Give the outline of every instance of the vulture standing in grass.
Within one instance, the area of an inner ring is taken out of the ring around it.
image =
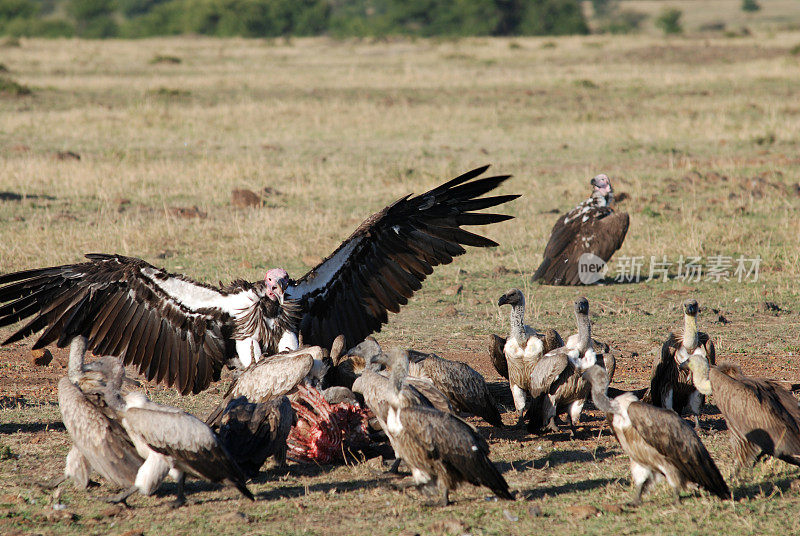
[[[531,374],[530,387],[532,401],[527,414],[528,428],[529,432],[540,432],[544,430],[559,431],[554,418],[564,412],[568,412],[571,437],[576,435],[576,425],[579,421],[583,407],[590,394],[590,386],[573,365],[573,358],[582,358],[587,355],[591,355],[593,359],[598,359],[602,367],[607,370],[609,377],[613,377],[615,366],[615,360],[611,352],[597,356],[591,334],[591,323],[589,317],[589,304],[587,299],[583,297],[575,301],[574,308],[578,329],[578,335],[569,337],[567,345],[557,349],[543,356],[534,366]]]
[[[525,308],[525,299],[523,293],[518,289],[511,289],[498,299],[498,307],[507,304],[511,306],[510,320],[510,333],[503,345],[503,357],[491,352],[496,370],[502,375],[503,366],[505,366],[515,407],[518,414],[518,424],[521,423],[527,403],[527,394],[531,392],[531,374],[535,365],[543,355],[563,345],[563,341],[558,333],[554,330],[550,329],[542,333],[529,326],[524,324]]]
[[[70,478],[78,488],[84,488],[88,486],[92,469],[114,486],[126,489],[133,485],[138,471],[144,460],[138,453],[129,436],[117,421],[108,417],[102,401],[97,393],[103,380],[97,373],[85,370],[82,351],[77,351],[70,358],[68,365],[68,376],[61,379],[58,385],[58,400],[63,422],[73,444],[67,456],[63,477],[49,484],[53,487]]]
[[[254,478],[269,456],[273,456],[277,464],[282,466],[286,463],[287,449],[287,439],[295,419],[295,413],[287,396],[280,396],[266,402],[252,403],[242,396],[231,400],[227,405],[221,416],[217,433],[221,442],[248,478]]]
[[[533,281],[553,285],[579,285],[583,283],[579,272],[581,255],[591,254],[605,262],[621,247],[629,226],[629,217],[627,213],[615,212],[611,206],[614,198],[610,180],[607,175],[601,174],[591,179],[592,195],[556,221],[545,249],[542,262],[533,276]]]
[[[182,394],[199,392],[218,379],[224,364],[244,368],[262,356],[299,347],[298,329],[306,343],[329,348],[337,335],[343,334],[349,348],[388,322],[387,312],[398,312],[437,265],[451,263],[454,257],[466,252],[463,246],[492,247],[498,243],[460,228],[465,225],[486,225],[510,219],[508,215],[474,212],[513,200],[518,194],[479,198],[505,182],[510,176],[476,178],[487,170],[488,165],[466,173],[416,197],[404,196],[365,220],[330,256],[296,282],[282,268],[269,269],[264,280],[251,283],[241,280],[217,288],[153,266],[138,258],[92,253],[84,263],[36,269],[0,275],[0,328],[29,318],[3,345],[42,332],[33,348],[55,343],[61,348],[82,337],[87,343],[75,343],[97,355],[117,356],[126,364],[136,364],[141,375],[177,388]]]
[[[697,331],[697,318],[699,307],[696,300],[690,299],[683,303],[684,317],[684,328],[682,334],[671,333],[663,344],[660,356],[654,359],[649,391],[643,400],[656,406],[674,410],[680,414],[688,413],[693,416],[696,430],[700,430],[699,415],[705,402],[705,397],[693,384],[691,372],[685,368],[679,368],[679,364],[685,361],[689,355],[696,353],[708,359],[711,365],[715,365],[715,347],[707,333]]]
[[[503,427],[502,417],[496,402],[490,392],[482,375],[464,363],[441,358],[435,354],[427,354],[411,350],[409,354],[410,359],[409,374],[421,378],[430,380],[436,388],[444,394],[456,410],[479,416],[492,425],[498,427]]]
[[[729,489],[716,465],[695,431],[674,411],[655,407],[640,401],[631,393],[624,393],[612,399],[606,396],[609,380],[604,368],[595,364],[593,354],[589,353],[582,360],[570,357],[574,367],[582,372],[584,378],[590,383],[593,402],[599,410],[605,412],[611,422],[612,430],[624,452],[630,457],[634,494],[633,504],[640,505],[642,494],[652,485],[664,477],[674,490],[676,501],[680,501],[680,492],[691,486],[701,487],[722,499],[732,498]]]
[[[389,358],[392,362],[388,398],[387,431],[394,436],[393,444],[397,457],[405,461],[411,469],[415,484],[433,493],[439,492],[439,505],[449,505],[449,492],[463,482],[485,486],[500,498],[509,500],[513,497],[504,478],[489,458],[489,446],[474,428],[458,417],[429,407],[420,406],[407,399],[408,391],[404,387],[404,380],[408,370],[408,352],[396,349],[390,352]]]
[[[152,402],[143,393],[135,392],[122,395],[120,390],[125,373],[120,361],[107,356],[86,365],[87,369],[102,373],[106,379],[99,393],[111,414],[121,425],[132,441],[144,462],[139,468],[133,485],[118,495],[110,498],[111,502],[125,502],[128,497],[137,492],[148,496],[152,494],[168,474],[178,482],[177,497],[171,506],[182,506],[185,502],[184,488],[186,473],[214,483],[223,483],[237,488],[241,494],[251,500],[255,499],[245,485],[246,477],[213,431],[204,422],[177,408]]]
[[[729,436],[736,461],[736,473],[766,455],[773,456],[793,465],[800,466],[800,411],[797,400],[784,388],[775,381],[745,376],[737,366],[727,363],[709,367],[708,359],[696,353],[689,356],[682,366],[691,370],[695,385],[704,395],[713,394],[715,403],[725,419],[729,430]]]

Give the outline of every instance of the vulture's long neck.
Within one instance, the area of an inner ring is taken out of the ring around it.
[[[580,313],[576,311],[576,317],[578,328],[578,335],[577,350],[582,354],[588,349],[592,347],[591,330],[591,325],[588,314]]]
[[[615,413],[614,403],[607,397],[608,378],[605,370],[598,365],[593,365],[582,374],[588,380],[591,386],[591,393],[593,402],[597,408],[605,413]]]
[[[391,368],[389,379],[391,384],[394,401],[394,405],[399,405],[404,381],[408,373],[409,364],[407,355],[398,355],[396,352],[392,359]]]
[[[691,354],[699,345],[699,334],[697,328],[696,316],[685,314],[684,315],[683,345]]]
[[[527,341],[524,325],[525,307],[525,301],[523,297],[522,299],[518,304],[512,305],[510,315],[511,336],[515,338],[520,347],[524,347]]]
[[[84,358],[87,347],[87,338],[83,336],[75,336],[70,343],[70,350],[68,364],[68,378],[73,383],[77,383],[83,375]]]

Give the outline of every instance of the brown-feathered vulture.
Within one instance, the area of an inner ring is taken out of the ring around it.
[[[705,397],[693,384],[691,371],[686,368],[679,368],[679,364],[687,360],[689,355],[696,353],[708,359],[711,365],[715,365],[715,347],[708,334],[697,330],[697,318],[699,307],[696,300],[690,299],[684,302],[684,328],[681,334],[670,333],[667,339],[662,346],[660,355],[654,359],[649,390],[643,400],[656,406],[674,410],[680,414],[688,413],[693,416],[696,430],[700,430],[699,415],[705,402]]]
[[[181,393],[200,392],[218,378],[225,363],[244,368],[262,355],[298,348],[298,328],[306,344],[330,347],[336,336],[343,333],[347,347],[357,344],[388,321],[387,312],[398,312],[437,265],[450,263],[454,257],[466,252],[463,246],[492,247],[498,243],[460,228],[466,225],[487,225],[512,218],[507,215],[475,212],[513,200],[519,195],[504,195],[480,198],[507,180],[509,176],[477,178],[487,170],[488,165],[466,173],[418,196],[406,195],[365,220],[330,256],[296,282],[281,268],[269,269],[264,280],[251,283],[239,279],[226,286],[211,286],[157,268],[140,259],[117,255],[87,254],[88,262],[22,271],[0,276],[0,327],[30,319],[3,343],[10,343],[40,332],[35,349],[55,342],[61,348],[83,337],[87,344],[77,343],[95,354],[117,356],[151,380],[175,386]]]
[[[502,375],[502,366],[505,365],[515,407],[518,414],[518,425],[522,422],[524,412],[528,404],[527,396],[531,391],[531,375],[533,368],[542,356],[564,345],[562,338],[555,330],[549,329],[544,332],[540,332],[524,323],[525,309],[525,299],[523,293],[519,289],[513,288],[498,299],[498,307],[506,305],[511,305],[510,320],[510,333],[503,345],[503,358],[493,356],[493,362],[500,362],[495,367]]]
[[[582,359],[570,358],[576,370],[582,371],[582,375],[591,386],[592,399],[596,407],[610,418],[612,430],[624,452],[630,457],[634,494],[633,504],[641,504],[642,494],[652,485],[664,477],[673,489],[676,496],[676,501],[680,500],[680,491],[692,486],[702,487],[722,499],[729,499],[732,495],[718,468],[695,431],[674,411],[655,407],[640,401],[631,393],[624,393],[612,399],[608,398],[607,391],[609,381],[605,369],[595,364],[593,357],[590,353]]]
[[[177,496],[172,505],[179,506],[185,503],[184,488],[186,474],[215,483],[222,483],[234,487],[246,498],[254,500],[252,493],[246,487],[246,477],[217,436],[205,423],[180,409],[155,403],[139,392],[133,392],[123,395],[120,390],[124,375],[124,368],[118,360],[107,355],[86,365],[85,369],[103,373],[106,379],[99,392],[111,418],[117,421],[129,436],[138,453],[144,460],[138,471],[133,485],[116,496],[109,498],[109,502],[125,502],[128,497],[137,492],[150,496],[168,474],[178,482]]]
[[[486,486],[500,498],[509,500],[513,499],[505,479],[488,457],[490,448],[487,443],[473,427],[456,416],[428,407],[419,406],[406,399],[408,393],[404,388],[404,380],[408,370],[408,352],[396,349],[388,354],[392,364],[388,397],[387,431],[394,436],[393,445],[396,455],[411,468],[414,481],[417,485],[439,493],[438,505],[449,504],[449,491],[462,482]]]
[[[615,212],[613,208],[613,192],[608,175],[601,174],[591,179],[592,195],[564,215],[560,216],[553,227],[550,238],[545,249],[542,262],[533,276],[533,281],[553,285],[578,285],[595,281],[591,278],[597,273],[587,273],[583,282],[579,273],[581,256],[588,253],[600,258],[606,263],[621,246],[629,227],[629,217],[627,213]]]
[[[745,376],[737,366],[726,362],[710,368],[707,358],[697,354],[691,354],[681,366],[691,369],[694,383],[703,394],[713,394],[714,401],[727,422],[730,440],[736,461],[736,473],[766,455],[772,456],[794,465],[800,466],[800,411],[797,400],[776,381]]]
[[[445,395],[456,410],[479,416],[492,425],[498,427],[503,427],[501,414],[496,401],[489,391],[483,376],[463,362],[453,361],[441,358],[435,354],[430,354],[409,350],[409,374],[431,381],[435,387]]]
[[[590,394],[590,386],[573,365],[573,358],[583,358],[590,354],[613,378],[615,367],[615,359],[612,352],[598,354],[591,336],[591,323],[589,317],[589,302],[584,296],[575,301],[574,308],[579,333],[569,337],[566,345],[550,352],[541,358],[533,367],[530,380],[530,392],[532,400],[526,416],[528,430],[532,432],[540,432],[544,430],[559,431],[555,423],[555,417],[564,412],[568,413],[571,436],[575,438],[576,432],[575,426],[579,421],[583,407]]]
[[[67,456],[63,477],[49,484],[53,487],[70,478],[78,488],[87,488],[92,470],[96,472],[113,486],[126,489],[133,485],[139,469],[144,462],[127,433],[115,419],[109,418],[98,395],[98,390],[104,379],[93,372],[85,370],[82,360],[69,362],[68,376],[60,380],[58,386],[59,409],[61,413],[63,422],[72,441],[72,447]]]

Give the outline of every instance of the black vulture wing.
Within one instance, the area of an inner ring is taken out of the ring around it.
[[[388,321],[388,312],[398,312],[437,265],[452,263],[453,257],[466,253],[463,246],[492,247],[498,245],[494,241],[460,228],[465,225],[486,225],[511,219],[509,215],[473,212],[515,200],[519,195],[506,195],[478,198],[501,185],[509,176],[478,178],[489,166],[484,166],[459,176],[421,195],[403,197],[367,219],[330,256],[304,276],[290,285],[286,292],[288,297],[299,302],[303,309],[301,332],[305,343],[329,347],[337,335],[344,334],[347,348],[357,344]]]

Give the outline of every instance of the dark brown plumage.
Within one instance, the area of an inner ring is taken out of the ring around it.
[[[705,396],[700,393],[693,384],[691,373],[687,368],[679,368],[679,363],[696,350],[703,353],[711,365],[715,365],[715,346],[707,333],[697,331],[696,323],[699,307],[695,300],[691,299],[683,303],[684,315],[684,330],[681,334],[670,333],[667,339],[662,346],[660,355],[654,358],[649,389],[642,400],[655,406],[674,410],[680,414],[689,414],[693,417],[696,428],[700,428],[699,415],[705,403]]]
[[[613,432],[623,450],[631,458],[631,470],[634,487],[634,504],[640,504],[643,493],[663,475],[679,499],[680,491],[693,484],[703,488],[723,499],[731,498],[729,489],[712,458],[694,430],[673,411],[655,407],[640,401],[631,393],[625,393],[612,399],[607,398],[608,378],[604,369],[596,365],[590,360],[575,364],[591,387],[594,405],[609,416]]]
[[[578,205],[566,214],[559,217],[552,229],[550,237],[544,252],[542,262],[533,276],[533,281],[554,285],[583,285],[579,272],[581,254],[590,253],[606,262],[621,247],[629,226],[629,217],[627,213],[619,213],[612,210],[613,194],[608,177],[602,174],[592,179],[593,193],[591,197]]]
[[[733,448],[737,472],[767,454],[794,465],[800,466],[800,411],[797,400],[776,381],[745,376],[737,366],[727,363],[710,367],[702,356],[692,355],[684,365],[691,369],[695,383],[704,394],[713,394],[714,401],[727,422],[730,441]]]
[[[464,363],[444,359],[434,354],[427,354],[411,350],[409,354],[410,361],[409,374],[423,378],[429,379],[438,390],[445,394],[453,407],[457,410],[479,416],[494,426],[502,427],[503,423],[500,411],[494,398],[489,391],[484,378],[476,371]]]
[[[284,395],[262,403],[252,403],[242,396],[230,401],[222,414],[219,427],[216,431],[222,443],[248,478],[254,478],[269,456],[273,456],[278,464],[282,465],[286,463],[287,440],[295,418],[295,413],[288,398]]]

